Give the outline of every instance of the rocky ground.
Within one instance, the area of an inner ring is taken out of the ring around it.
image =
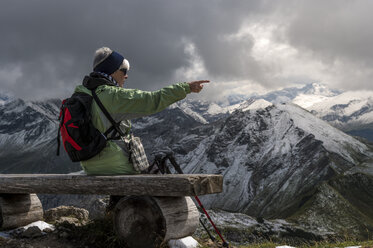
[[[109,248],[124,247],[117,239],[112,228],[112,224],[109,218],[105,218],[90,220],[88,211],[84,209],[75,207],[62,206],[45,211],[44,216],[45,222],[40,221],[31,226],[27,226],[7,232],[0,233],[0,247],[9,248],[65,248],[76,247],[81,248],[102,247]],[[237,247],[254,243],[259,243],[268,241],[281,242],[291,245],[297,246],[309,243],[331,240],[337,240],[337,237],[331,232],[311,231],[283,220],[267,220],[260,218],[253,218],[244,214],[234,213],[230,213],[219,210],[209,210],[209,213],[224,236],[228,240],[232,247]],[[200,226],[193,236],[196,239],[205,247],[218,247],[209,238],[205,230]],[[215,234],[208,222],[203,220],[213,234]],[[218,241],[220,239],[215,235]]]
[[[72,248],[77,247],[73,244],[70,244],[64,240],[62,240],[57,236],[59,235],[52,234],[48,235],[45,235],[41,237],[30,239],[31,238],[11,239],[4,239],[0,237],[0,247],[9,248]]]
[[[39,221],[24,227],[1,233],[0,236],[0,247],[9,248],[45,248],[49,247],[58,248],[83,247],[90,247],[83,244],[79,245],[79,240],[72,235],[75,228],[86,226],[89,222],[88,215],[89,215],[87,210],[80,208],[63,206],[45,211],[44,216],[45,221]]]

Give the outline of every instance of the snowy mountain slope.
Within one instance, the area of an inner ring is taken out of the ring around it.
[[[325,85],[318,83],[311,83],[313,84],[308,84],[301,88],[286,88],[282,90],[271,92],[265,95],[254,96],[256,100],[261,98],[273,103],[291,102],[300,106],[310,111],[318,117],[328,122],[332,125],[350,134],[362,137],[371,141],[373,141],[373,107],[372,106],[373,92],[371,91],[341,92],[341,91],[329,89]]]
[[[338,128],[346,126],[347,122],[354,119],[356,123],[371,123],[372,121],[371,116],[360,116],[371,112],[371,105],[373,97],[373,91],[359,91],[343,92],[327,88],[325,85],[318,83],[311,83],[313,84],[308,84],[301,88],[286,88],[278,91],[274,91],[264,95],[255,96],[255,99],[264,99],[272,103],[291,102],[300,106],[310,111],[315,114],[320,118],[329,122],[333,125],[337,126]]]
[[[198,122],[204,124],[216,121],[219,119],[228,117],[232,113],[236,110],[240,109],[244,111],[254,109],[264,108],[273,104],[263,99],[257,99],[251,98],[246,100],[242,100],[237,103],[230,105],[225,106],[217,103],[206,101],[196,101],[184,100],[180,102],[174,104],[169,107],[172,108],[178,108],[182,110],[185,114],[190,116]]]
[[[287,111],[291,115],[291,119],[294,121],[294,125],[309,133],[315,134],[315,139],[322,141],[324,146],[327,150],[338,154],[345,159],[352,163],[356,163],[353,158],[354,153],[347,153],[343,150],[351,149],[361,154],[370,154],[370,149],[359,141],[352,137],[326,123],[317,117],[293,104],[279,104],[275,106],[282,111]]]
[[[264,216],[273,217],[286,215],[287,212],[302,201],[302,196],[311,191],[322,182],[356,167],[361,166],[363,161],[373,157],[371,148],[319,119],[307,111],[293,104],[279,104],[274,106],[270,105],[264,109],[260,109],[244,111],[238,110],[226,117],[209,124],[201,124],[190,117],[190,123],[184,126],[174,125],[171,118],[164,122],[158,122],[151,127],[152,133],[141,130],[137,133],[145,140],[149,138],[156,142],[144,143],[149,155],[155,148],[171,147],[175,152],[185,172],[190,173],[214,173],[223,174],[225,179],[224,193],[216,196],[205,196],[209,206],[232,211],[244,212],[256,216]],[[176,112],[172,112],[172,118],[189,118],[181,109]],[[180,129],[185,131],[180,135]]]
[[[61,157],[56,157],[56,151],[57,145],[56,141],[57,133],[59,106],[62,101],[56,100],[50,100],[42,102],[26,102],[20,99],[15,99],[0,106],[0,173],[47,173],[58,172],[62,173],[78,169],[77,165],[69,161],[68,157],[63,152]]]
[[[226,117],[236,109],[243,109],[253,103],[257,104],[262,100],[264,105],[258,107],[264,108],[272,103],[292,102],[310,111],[318,117],[328,122],[332,125],[348,133],[358,135],[373,141],[373,109],[372,105],[373,93],[368,91],[362,92],[343,92],[327,88],[325,85],[318,83],[313,83],[300,87],[286,88],[278,91],[274,91],[264,95],[247,96],[243,95],[236,95],[228,96],[227,103],[220,102],[198,101],[185,100],[175,104],[171,107],[178,107],[199,122],[205,124]],[[256,105],[252,105],[252,109]]]
[[[349,134],[362,137],[372,142],[373,140],[373,91],[356,91],[354,92],[345,92],[335,96],[325,97],[321,102],[319,97],[317,101],[308,101],[306,97],[311,98],[314,96],[298,96],[293,102],[307,109],[320,118],[326,121],[332,125],[344,131]]]
[[[0,106],[0,147],[4,145],[19,146],[27,147],[29,150],[49,140],[52,134],[57,128],[57,117],[58,109],[56,101],[42,102],[27,102],[17,99]],[[32,144],[32,146],[28,146],[28,144]]]
[[[195,116],[187,114],[181,109],[177,107],[169,108],[157,114],[137,119],[132,121],[133,131],[136,136],[140,136],[143,144],[147,148],[148,155],[150,155],[153,151],[162,149],[166,147],[170,144],[173,144],[180,140],[184,138],[186,133],[201,125],[198,118],[196,120]],[[186,150],[188,151],[193,148],[186,147]]]
[[[182,110],[183,112],[192,117],[197,121],[204,124],[218,119],[226,116],[229,111],[232,107],[230,106],[225,107],[221,106],[216,103],[212,102],[199,100],[194,101],[192,100],[186,99],[184,100],[176,103],[171,106],[171,108],[178,108]]]
[[[338,95],[342,93],[341,92],[336,90],[332,90],[328,88],[324,85],[319,83],[314,83],[306,85],[302,89],[302,91],[297,94],[296,97],[292,99],[292,102],[299,105],[300,106],[307,109],[308,107],[313,105],[319,102],[321,102],[325,101],[325,100]]]
[[[186,114],[203,124],[213,122],[221,118],[224,118],[236,110],[239,109],[245,110],[259,108],[264,108],[274,103],[289,102],[293,101],[295,103],[305,108],[316,103],[337,95],[341,92],[334,90],[330,90],[324,85],[317,83],[309,84],[302,87],[286,88],[279,91],[274,91],[264,95],[254,95],[250,96],[240,95],[229,95],[225,101],[215,102],[200,100],[194,100],[186,99],[170,106],[170,108],[179,108]]]
[[[337,96],[331,97],[322,102],[317,103],[310,106],[307,109],[311,111],[317,116],[329,122],[334,126],[347,130],[355,127],[369,125],[373,123],[373,91],[358,91],[354,92],[346,92],[341,94]]]
[[[239,106],[234,105],[234,108],[231,108],[229,112],[230,113],[234,112],[236,110],[246,111],[251,110],[264,109],[267,107],[272,105],[273,104],[263,99],[253,100],[255,99],[251,99],[249,100],[248,100],[239,104]]]
[[[322,102],[321,103],[331,98],[330,96],[317,95],[313,95],[301,94],[299,95],[291,101],[291,102],[296,104],[306,109],[308,109],[315,104]]]
[[[181,109],[184,113],[190,116],[197,121],[204,124],[209,122],[206,120],[207,116],[203,113],[206,113],[208,109],[208,102],[204,102],[200,101],[196,102],[198,104],[193,104],[193,103],[187,100],[183,100],[183,101],[175,103],[168,108],[172,109],[177,108]]]
[[[264,108],[272,103],[292,102],[310,111],[316,111],[318,114],[320,109],[331,108],[336,105],[334,108],[340,108],[339,104],[345,104],[348,102],[344,98],[349,94],[348,100],[360,102],[366,100],[364,96],[369,96],[373,97],[373,93],[366,93],[361,95],[358,93],[343,93],[337,90],[329,89],[325,85],[318,83],[313,83],[299,87],[287,88],[269,93],[264,95],[254,95],[250,96],[240,95],[227,96],[226,102],[195,101],[186,99],[171,106],[174,107],[178,107],[201,123],[207,123],[223,117],[237,109],[244,109],[245,105],[249,106],[252,102],[260,103],[257,101],[262,101],[264,105],[258,107]],[[323,118],[327,113],[322,112],[316,116]],[[330,110],[331,114],[339,115],[342,113],[335,113]],[[364,117],[363,119],[369,122],[369,118]],[[341,125],[345,125],[344,121]]]
[[[300,106],[310,105],[336,95],[340,94],[340,92],[335,90],[330,90],[324,85],[318,83],[314,83],[299,87],[287,88],[278,91],[274,91],[264,95],[251,95],[251,96],[242,94],[230,95],[226,97],[226,99],[219,102],[215,102],[199,100],[192,100],[186,99],[180,102],[173,104],[170,108],[179,108],[199,122],[204,124],[218,120],[219,118],[223,118],[237,109],[243,109],[251,104],[255,102],[255,105],[251,105],[251,109],[258,108],[264,108],[272,103],[290,102],[294,100],[296,104],[301,103],[303,104]]]
[[[300,102],[302,102],[301,106],[310,105],[315,104],[313,103],[319,102],[326,98],[338,95],[341,93],[340,91],[328,89],[326,86],[320,83],[310,83],[312,84],[307,84],[302,87],[297,87],[285,88],[281,90],[270,92],[264,95],[256,96],[256,99],[261,98],[273,103],[290,102],[292,101],[297,104]]]

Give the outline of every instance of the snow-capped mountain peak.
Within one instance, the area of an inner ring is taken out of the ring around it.
[[[344,92],[337,90],[328,88],[326,85],[319,83],[313,83],[300,87],[293,87],[271,92],[261,96],[256,96],[255,99],[264,99],[274,104],[291,102],[304,108],[323,120],[336,127],[353,135],[360,136],[373,142],[373,91],[350,91]]]
[[[309,95],[318,95],[327,96],[329,97],[334,96],[340,94],[340,92],[336,90],[329,89],[326,85],[319,83],[311,83],[302,88],[302,90],[305,92],[302,94]]]
[[[313,104],[309,106],[303,106],[306,108],[318,117],[328,122],[332,125],[345,131],[350,132],[355,135],[362,136],[372,141],[373,133],[372,135],[373,112],[373,91],[356,91],[354,92],[346,92],[336,96],[327,98],[322,101]]]
[[[280,104],[276,105],[277,108],[290,114],[291,118],[296,126],[309,133],[312,133],[315,137],[315,139],[322,141],[325,148],[343,157],[348,161],[352,163],[356,163],[351,155],[342,151],[348,147],[363,154],[368,154],[369,148],[356,139],[337,129],[328,124],[324,121],[315,116],[309,112],[292,103],[287,104]]]
[[[33,149],[37,146],[44,143],[49,140],[52,134],[56,132],[57,128],[58,108],[59,100],[50,100],[42,102],[31,102],[20,99],[13,99],[6,102],[2,105],[0,105],[0,145],[5,147],[11,145],[25,147],[25,150],[29,149]],[[28,144],[34,144],[31,146]]]
[[[274,104],[254,111],[245,111],[239,109],[220,121],[197,128],[184,136],[185,137],[171,148],[176,151],[181,151],[177,159],[183,164],[185,173],[207,173],[224,175],[225,189],[223,193],[216,196],[207,196],[203,198],[207,205],[236,212],[245,212],[249,214],[263,216],[272,216],[283,211],[289,206],[289,201],[296,205],[302,201],[301,192],[307,192],[324,180],[328,179],[336,173],[341,174],[357,165],[365,158],[373,158],[372,151],[365,144],[331,126],[295,104]]]
[[[263,109],[267,107],[272,105],[273,104],[263,99],[259,99],[257,100],[247,101],[244,103],[240,105],[239,109],[242,109],[242,111],[253,110],[259,109]]]
[[[313,83],[307,85],[302,88],[302,92],[301,92],[291,101],[294,103],[306,109],[313,105],[326,100],[330,98],[338,95],[342,93],[341,92],[327,88],[324,84],[317,83]]]

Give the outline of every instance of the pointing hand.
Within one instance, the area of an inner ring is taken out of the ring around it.
[[[201,81],[196,81],[190,82],[188,83],[190,87],[191,91],[191,92],[198,93],[203,89],[203,85],[201,84],[205,83],[209,83],[211,81],[207,80],[199,80]]]

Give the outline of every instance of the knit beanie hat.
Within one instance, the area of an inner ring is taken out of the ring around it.
[[[97,50],[96,49],[93,65],[93,70],[96,72],[102,72],[107,74],[110,75],[116,71],[116,70],[124,68],[124,69],[129,70],[129,63],[123,56],[107,47],[103,47]]]

